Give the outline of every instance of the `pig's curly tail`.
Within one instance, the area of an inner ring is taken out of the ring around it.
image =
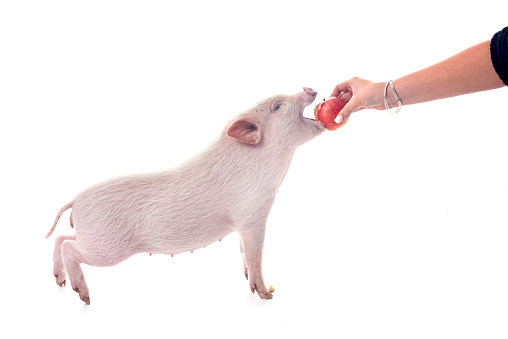
[[[59,220],[61,216],[64,212],[72,207],[74,203],[74,201],[72,201],[61,208],[57,215],[53,225],[51,229],[47,234],[45,238],[49,238],[54,231]]]

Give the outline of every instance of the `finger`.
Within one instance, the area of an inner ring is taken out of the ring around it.
[[[341,123],[344,119],[344,117],[340,114],[338,114],[336,118],[334,120],[337,124]]]
[[[330,97],[337,97],[342,93],[348,91],[350,87],[349,84],[349,80],[344,82],[343,82],[335,86]]]
[[[340,99],[346,102],[348,102],[352,97],[353,93],[352,93],[348,91],[344,92],[343,92],[338,96],[339,98]]]
[[[342,109],[339,113],[336,119],[337,123],[341,116],[342,118],[341,122],[342,121],[348,119],[352,113],[356,111],[361,109],[361,105],[357,103],[357,102],[353,96]]]

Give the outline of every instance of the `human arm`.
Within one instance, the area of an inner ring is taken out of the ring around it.
[[[440,99],[503,87],[503,82],[495,70],[491,60],[490,41],[486,41],[469,48],[441,62],[393,81],[394,86],[401,101],[402,105],[410,105]],[[341,111],[342,119],[347,119],[351,113],[365,108],[385,109],[384,102],[384,93],[385,83],[373,82],[358,78],[354,78],[337,85],[334,89],[331,96],[339,96],[348,103]],[[387,100],[390,107],[398,106],[390,87],[387,92]]]

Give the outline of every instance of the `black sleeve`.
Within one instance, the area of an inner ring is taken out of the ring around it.
[[[491,40],[490,46],[491,56],[492,62],[495,70],[504,84],[508,86],[508,27],[505,27],[504,29],[496,33]]]

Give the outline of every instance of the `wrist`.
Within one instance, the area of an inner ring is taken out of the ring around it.
[[[394,108],[400,110],[398,107],[402,105],[402,101],[400,97],[399,92],[396,90],[397,86],[396,80],[393,81],[385,83],[383,83],[383,88],[384,102],[383,102],[386,108],[389,109]]]
[[[385,110],[384,99],[385,88],[386,82],[377,82],[372,84],[371,90],[367,98],[371,98],[372,102],[368,102],[366,103],[366,107],[374,108],[382,110]],[[390,107],[392,107],[392,105],[396,105],[396,101],[392,94],[392,97],[389,98]],[[393,100],[392,102],[392,98],[393,96]]]
[[[387,82],[378,82],[373,84],[372,91],[373,91],[369,97],[372,98],[373,102],[367,103],[367,107],[373,107],[377,109],[384,110],[386,109],[385,100],[385,96],[389,108],[394,108],[396,109],[399,105],[394,93],[389,83],[387,88]],[[397,86],[393,80],[394,86],[395,87]],[[399,100],[401,100],[400,95],[399,96]]]

